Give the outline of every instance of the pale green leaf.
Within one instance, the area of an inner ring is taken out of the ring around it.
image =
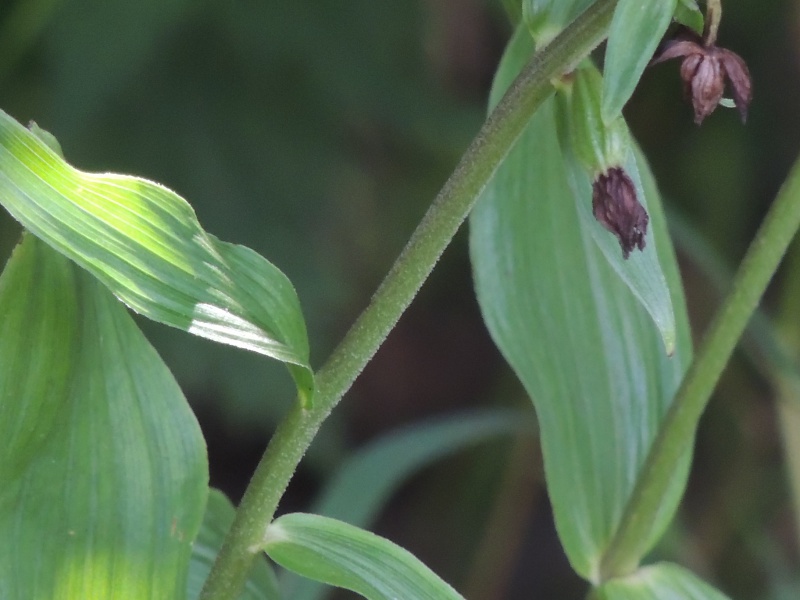
[[[637,156],[644,193],[648,197],[653,243],[664,271],[676,317],[676,349],[672,357],[666,356],[658,331],[644,308],[603,256],[578,214],[556,138],[552,101],[540,108],[486,189],[471,216],[471,253],[479,302],[491,335],[531,395],[539,419],[546,478],[560,537],[575,571],[596,582],[601,558],[615,532],[637,476],[691,354],[690,339],[678,273],[658,197],[646,165]],[[530,36],[517,32],[503,58],[491,96],[496,101],[530,54]],[[683,490],[688,464],[689,452],[674,473],[673,486],[664,498],[651,543],[667,525]]]
[[[303,398],[310,401],[314,381],[308,363],[308,342],[298,298],[289,280],[273,265],[248,248],[221,242],[201,228],[191,207],[177,194],[158,184],[143,179],[115,174],[90,174],[73,169],[34,134],[0,110],[0,202],[25,228],[94,275],[128,306],[148,318],[217,341],[275,358],[288,364]]]
[[[187,600],[196,600],[199,596],[202,588],[224,539],[235,517],[235,508],[223,493],[215,489],[210,489],[202,526],[192,546],[192,554],[188,577]],[[250,573],[244,589],[239,596],[239,600],[278,600],[281,596],[276,578],[273,571],[262,556],[258,556]]]
[[[0,462],[0,598],[34,600],[101,598],[105,600],[184,599],[192,541],[200,526],[205,503],[208,476],[204,441],[195,419],[171,374],[135,325],[123,306],[95,279],[31,235],[26,235],[0,278]]]
[[[659,563],[654,565],[640,568],[634,573],[628,576],[610,580],[595,590],[591,596],[592,600],[728,600],[728,597],[701,580],[689,571],[677,565],[666,563]]]
[[[333,476],[312,507],[312,512],[344,521],[363,528],[371,527],[378,512],[397,488],[411,476],[436,461],[476,444],[534,428],[533,420],[516,411],[498,410],[484,410],[415,424],[382,437],[360,450],[342,465],[338,472]],[[322,595],[323,587],[318,583],[307,579],[283,580],[293,600],[314,600]]]
[[[353,591],[370,600],[412,599],[417,600],[462,600],[461,596],[413,555],[386,539],[346,523],[317,515],[294,513],[277,518],[267,529],[264,548],[269,557],[284,568],[320,582]]]
[[[604,67],[604,83],[602,112],[604,121],[609,122],[619,115],[633,92],[669,25],[676,8],[677,0],[619,0],[610,27]]]

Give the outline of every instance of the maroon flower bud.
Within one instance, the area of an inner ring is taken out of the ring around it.
[[[680,72],[686,97],[691,99],[695,114],[695,121],[698,125],[713,112],[722,99],[726,79],[730,82],[734,102],[741,115],[742,121],[746,121],[748,107],[752,98],[751,80],[748,68],[743,59],[733,52],[716,46],[713,41],[714,35],[702,38],[691,30],[685,28],[677,38],[666,43],[661,52],[650,64],[656,64],[673,58],[684,57]]]
[[[645,236],[649,219],[647,212],[638,200],[634,184],[624,170],[620,167],[612,167],[604,173],[599,174],[593,183],[593,195],[592,200],[593,214],[599,223],[618,238],[625,260],[629,257],[631,251],[635,248],[643,250],[645,246]]]

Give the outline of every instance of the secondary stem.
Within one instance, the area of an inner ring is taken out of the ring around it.
[[[296,468],[324,420],[374,354],[418,291],[495,171],[535,111],[552,92],[551,80],[570,70],[605,38],[617,0],[598,0],[531,60],[490,115],[428,211],[369,304],[317,375],[317,392],[313,407],[306,409],[296,405],[276,430],[240,504],[237,514],[201,594],[201,600],[227,600],[238,597],[254,560],[260,551],[263,535]]]
[[[649,453],[615,536],[603,560],[601,574],[603,580],[632,573],[647,550],[656,516],[669,486],[676,465],[683,454],[691,449],[699,419],[739,339],[800,224],[800,159],[798,159],[767,215],[749,249],[734,280],[732,290],[714,319],[695,359],[687,372]]]

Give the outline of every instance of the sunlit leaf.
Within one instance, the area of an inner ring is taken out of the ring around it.
[[[654,565],[640,568],[634,573],[626,577],[612,579],[594,591],[592,595],[593,600],[729,600],[728,597],[701,580],[689,571],[677,565],[666,563],[659,563]]]
[[[490,183],[471,216],[471,253],[479,302],[491,335],[531,395],[539,420],[546,477],[560,537],[574,569],[589,580],[598,580],[600,560],[617,526],[660,421],[668,407],[691,353],[684,302],[675,262],[658,197],[646,165],[637,156],[643,188],[648,199],[653,240],[671,295],[676,317],[676,350],[671,358],[666,355],[657,330],[644,308],[608,263],[580,217],[569,186],[556,135],[552,101],[538,111]],[[516,33],[501,64],[491,97],[495,102],[532,51],[529,35]],[[670,520],[684,486],[689,453],[675,472],[672,488],[665,498],[653,532],[653,542]]]
[[[111,174],[90,174],[73,169],[36,136],[0,110],[0,202],[22,225],[66,256],[88,270],[133,310],[150,318],[210,339],[259,353],[287,363],[304,398],[310,400],[314,383],[308,362],[308,345],[305,325],[295,290],[282,272],[251,249],[219,241],[201,228],[191,207],[179,195],[153,182],[133,177]]]
[[[675,11],[677,0],[618,0],[610,28],[604,66],[604,83],[602,112],[604,121],[608,122],[617,117],[630,97],[668,27]]]
[[[235,517],[235,509],[226,496],[218,490],[212,488],[209,492],[208,501],[200,530],[193,544],[186,596],[188,600],[196,600],[199,596],[202,588],[224,539]],[[244,589],[239,596],[239,600],[278,600],[281,596],[274,573],[263,557],[259,556],[250,573]]]
[[[0,598],[50,600],[55,598],[184,599],[191,545],[202,520],[208,479],[204,440],[194,417],[174,379],[121,304],[91,276],[29,234],[16,249],[0,280],[0,475]]]
[[[306,577],[355,592],[370,600],[394,600],[399,598],[421,600],[462,600],[461,596],[410,553],[386,539],[346,523],[317,515],[295,513],[281,516],[269,526],[265,537],[264,548],[270,558],[283,567]]]
[[[486,410],[418,423],[380,438],[359,451],[341,466],[312,507],[313,513],[338,519],[363,528],[371,527],[377,514],[394,491],[411,476],[436,461],[476,444],[514,433],[534,429],[533,419],[527,418],[516,411]],[[321,584],[307,579],[294,578],[298,581],[283,581],[293,600],[314,600],[320,597],[324,589]]]

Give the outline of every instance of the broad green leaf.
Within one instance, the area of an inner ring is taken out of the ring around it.
[[[187,600],[196,600],[199,596],[203,586],[225,537],[235,517],[235,508],[223,493],[215,489],[210,489],[206,509],[201,528],[192,546],[192,554],[188,577]],[[260,555],[249,575],[244,589],[240,595],[238,600],[278,600],[281,596],[276,578],[272,569]]]
[[[131,309],[147,317],[210,339],[259,353],[287,363],[304,400],[310,401],[313,390],[313,378],[308,362],[308,342],[299,302],[291,282],[273,265],[246,247],[221,242],[201,228],[192,209],[182,198],[167,188],[143,179],[115,174],[88,174],[72,168],[34,134],[0,110],[0,203],[27,229],[94,275]]]
[[[612,579],[592,592],[591,600],[728,600],[728,597],[701,580],[689,571],[677,565],[666,563],[659,563],[654,565],[640,568],[634,573],[626,577]]]
[[[680,283],[659,200],[646,164],[637,157],[644,191],[648,198],[653,241],[669,287],[676,316],[676,348],[672,358],[666,355],[657,330],[643,307],[597,249],[596,243],[582,222],[569,187],[555,129],[552,100],[537,112],[477,203],[471,218],[471,253],[478,297],[489,331],[531,396],[538,416],[548,488],[560,537],[574,569],[589,580],[598,580],[600,560],[617,527],[641,467],[690,356],[690,339]],[[492,94],[493,102],[500,96],[532,51],[529,35],[517,32],[503,58]],[[650,542],[654,542],[671,518],[685,483],[689,454],[675,469],[672,489],[667,493]]]
[[[347,461],[332,478],[312,508],[313,513],[338,519],[363,528],[371,527],[377,514],[394,491],[409,477],[438,460],[473,445],[516,432],[534,429],[533,419],[527,418],[516,411],[487,410],[439,419],[407,427],[383,437],[363,448]],[[317,582],[298,578],[294,582],[291,577],[285,584],[293,600],[314,600],[322,595],[324,588]]]
[[[264,542],[264,548],[269,557],[283,567],[306,577],[355,592],[370,600],[394,600],[398,598],[420,600],[461,600],[461,596],[410,553],[386,539],[346,523],[317,515],[294,513],[277,518],[267,529]]]
[[[105,600],[184,599],[192,541],[200,526],[207,493],[207,467],[204,441],[195,419],[171,374],[134,324],[124,307],[96,280],[36,238],[27,234],[0,278],[0,474],[0,597],[10,599],[101,598]]]
[[[619,0],[610,27],[604,67],[604,81],[602,113],[604,121],[609,122],[619,115],[633,92],[669,25],[676,8],[677,0]]]

